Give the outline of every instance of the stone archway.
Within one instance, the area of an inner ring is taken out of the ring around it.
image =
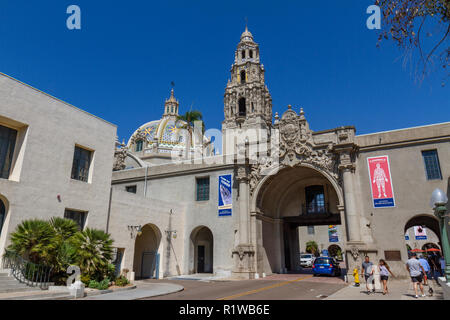
[[[199,226],[194,229],[191,233],[190,238],[190,248],[189,273],[213,273],[214,268],[213,267],[214,243],[213,235],[211,231],[208,227],[204,226]]]
[[[257,272],[268,274],[300,271],[299,258],[299,241],[297,227],[309,225],[336,225],[345,224],[345,218],[343,208],[343,198],[342,191],[335,180],[327,174],[310,165],[302,165],[293,167],[284,167],[275,174],[264,178],[256,188],[251,202],[252,212],[256,212],[257,235]],[[313,196],[308,196],[308,190],[320,193],[320,202]],[[314,205],[310,204],[311,199],[315,200]],[[314,185],[314,188],[307,188]]]
[[[409,219],[406,223],[404,229],[405,234],[407,232],[406,231],[412,227],[417,226],[422,226],[427,228],[431,230],[436,234],[439,239],[439,244],[440,246],[441,237],[440,232],[439,223],[438,219],[434,216],[429,214],[421,214],[413,217]]]
[[[137,279],[156,278],[158,274],[159,262],[159,256],[158,252],[161,242],[161,233],[158,227],[153,224],[147,224],[141,228],[141,234],[136,236],[135,244],[133,268]]]
[[[333,244],[328,247],[328,253],[330,257],[335,257],[339,260],[342,260],[343,254],[342,248],[339,245]]]

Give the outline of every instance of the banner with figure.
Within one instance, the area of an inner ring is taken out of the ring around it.
[[[368,164],[369,176],[370,180],[373,204],[374,208],[391,207],[395,207],[394,193],[393,188],[390,169],[388,156],[380,156],[376,157],[371,157],[367,158]]]
[[[329,242],[337,242],[339,241],[338,237],[338,233],[337,226],[335,225],[329,225],[328,228]]]
[[[415,226],[414,229],[415,236],[415,240],[427,240],[426,229],[420,226]]]
[[[218,201],[218,208],[219,216],[232,216],[232,174],[227,175],[223,175],[219,176],[218,190],[219,194]]]

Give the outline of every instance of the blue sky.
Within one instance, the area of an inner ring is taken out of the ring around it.
[[[266,82],[273,99],[273,109],[281,114],[290,103],[297,111],[303,106],[312,130],[322,130],[345,125],[355,125],[358,134],[450,121],[450,85],[441,87],[442,73],[435,73],[419,85],[415,80],[411,66],[403,66],[402,52],[392,43],[386,42],[376,48],[377,32],[366,28],[366,8],[374,2],[370,0],[320,1],[198,1],[106,1],[96,0],[48,1],[1,0],[0,5],[0,71],[20,80],[117,125],[119,138],[127,139],[138,126],[162,116],[164,100],[169,97],[171,80],[175,82],[175,93],[181,104],[181,112],[188,110],[191,105],[203,113],[207,128],[220,128],[223,117],[223,96],[236,46],[245,27],[245,16],[256,41],[260,44],[261,58],[266,70]],[[66,8],[72,4],[80,6],[82,14],[82,29],[77,32],[66,29]]]

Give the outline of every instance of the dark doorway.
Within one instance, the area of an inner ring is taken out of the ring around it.
[[[205,246],[201,245],[198,246],[198,251],[197,272],[200,273],[205,273]]]
[[[158,257],[159,258],[157,253],[155,252],[143,252],[142,256],[141,279],[157,278],[156,270],[159,265]]]

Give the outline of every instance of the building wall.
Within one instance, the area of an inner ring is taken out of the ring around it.
[[[237,189],[233,185],[233,216],[218,217],[218,176],[225,174],[233,174],[233,168],[218,166],[169,164],[164,166],[158,166],[113,172],[113,187],[110,222],[110,231],[116,241],[115,246],[125,248],[125,261],[123,267],[133,271],[134,241],[127,230],[128,225],[143,225],[151,223],[158,227],[163,236],[161,256],[164,261],[161,265],[161,276],[177,275],[177,262],[182,274],[192,273],[195,265],[194,258],[195,253],[191,240],[191,234],[201,226],[205,226],[211,230],[213,237],[213,273],[231,272],[233,265],[231,257],[231,252],[235,245],[235,241],[239,211]],[[210,197],[208,201],[195,201],[196,191],[196,178],[210,176]],[[168,249],[168,242],[165,233],[168,229],[177,231],[177,237],[171,240],[175,254]],[[128,193],[124,191],[127,185],[137,185],[137,194]],[[144,196],[145,184],[147,189],[146,195]],[[147,169],[147,182],[144,181]]]
[[[360,148],[356,161],[356,169],[357,181],[356,186],[357,202],[360,214],[361,239],[371,246],[377,248],[378,252],[374,259],[385,258],[384,250],[401,250],[401,261],[390,261],[394,273],[404,274],[404,263],[407,259],[407,252],[404,238],[406,222],[417,215],[426,214],[433,216],[433,211],[429,204],[432,192],[438,187],[448,193],[448,180],[450,176],[450,122],[436,125],[365,135],[356,137],[356,142]],[[371,191],[368,172],[367,157],[389,155],[390,167],[396,206],[392,208],[374,208],[372,204]],[[439,157],[441,171],[443,179],[435,180],[427,180],[421,151],[436,149]]]
[[[0,73],[0,124],[19,130],[14,156],[16,160],[9,179],[0,179],[0,197],[7,202],[8,212],[0,237],[0,252],[4,251],[9,242],[9,235],[24,219],[48,219],[52,217],[63,217],[65,208],[88,211],[86,226],[105,230],[107,216],[116,131],[115,126],[107,122]],[[95,151],[90,170],[90,179],[89,183],[72,180],[71,175],[75,144]]]
[[[299,236],[299,245],[300,253],[306,253],[306,243],[309,241],[315,241],[318,245],[320,251],[324,250],[328,250],[328,247],[334,244],[339,246],[343,252],[345,240],[343,237],[342,228],[344,227],[341,225],[337,225],[338,237],[339,242],[329,242],[328,227],[327,225],[315,225],[314,228],[314,234],[308,234],[308,226],[302,226],[298,228]]]

